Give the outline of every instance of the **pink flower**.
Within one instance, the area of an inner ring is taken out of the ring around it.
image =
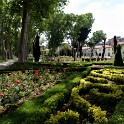
[[[22,84],[23,87],[27,86],[25,85],[27,84]]]
[[[12,87],[16,84],[12,84],[10,86]]]

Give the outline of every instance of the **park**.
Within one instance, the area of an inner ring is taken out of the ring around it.
[[[1,24],[0,25],[1,32],[0,37],[1,44],[0,45],[0,124],[123,124],[124,122],[124,66],[123,49],[124,51],[123,39],[114,35],[110,43],[107,39],[107,34],[102,29],[93,32],[91,37],[88,36],[92,29],[92,26],[95,20],[92,13],[87,13],[79,15],[72,14],[66,14],[61,10],[68,2],[68,1],[48,0],[43,1],[39,0],[32,0],[28,3],[27,0],[18,0],[20,1],[13,0],[7,1],[3,0],[0,4],[0,8],[1,12],[0,17]]]

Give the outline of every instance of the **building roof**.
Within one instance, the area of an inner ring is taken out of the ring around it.
[[[120,42],[118,42],[118,44],[123,45],[124,45],[124,41]]]
[[[95,46],[95,49],[103,48],[103,45],[98,45],[100,46]],[[105,48],[111,48],[113,47],[109,45],[105,45]]]

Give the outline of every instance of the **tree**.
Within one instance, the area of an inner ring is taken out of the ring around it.
[[[37,33],[35,40],[35,42],[33,44],[33,57],[35,58],[35,62],[39,62],[40,56],[40,50],[39,41],[40,37]]]
[[[43,18],[48,18],[50,14],[55,12],[55,11],[59,9],[66,4],[67,1],[66,0],[62,1],[64,0],[50,0],[52,1],[46,0],[19,0],[17,1],[15,0],[10,1],[14,4],[12,4],[12,9],[14,13],[19,12],[22,10],[23,10],[22,17],[22,23],[21,36],[19,45],[18,60],[20,62],[26,62],[27,58],[27,32],[28,16],[32,17],[31,18],[31,19],[37,22],[42,21],[45,19]],[[17,7],[18,5],[18,9]]]
[[[94,19],[92,13],[85,13],[87,14],[82,14],[78,16],[77,17],[76,24],[75,22],[74,28],[74,32],[76,39],[77,41],[78,39],[78,49],[80,52],[80,56],[81,58],[82,47],[85,43],[85,41],[88,37],[89,32],[90,33],[92,26],[93,22],[94,24]],[[80,33],[80,37],[79,35]]]
[[[95,32],[93,32],[93,36],[92,36],[87,44],[91,47],[91,51],[93,51],[94,48],[96,44],[102,41],[103,40],[104,40],[103,47],[102,59],[103,57],[104,59],[105,47],[106,35],[107,34],[102,31],[103,30],[99,30]],[[92,54],[93,54],[94,53],[92,53]]]
[[[91,29],[90,29],[83,27],[79,30],[79,34],[78,32],[79,36],[78,38],[79,46],[80,58],[81,58],[82,47],[81,42],[85,43],[83,42],[87,39],[89,32],[90,34]]]
[[[114,39],[114,55],[116,52],[117,40],[115,35],[113,39]]]
[[[64,13],[58,13],[54,15],[49,19],[48,28],[47,34],[48,44],[48,48],[53,50],[54,53],[56,49],[64,40],[65,34],[65,28],[66,28],[64,24],[64,20],[63,22],[64,18]]]
[[[121,52],[121,45],[117,45],[116,48],[116,50],[114,62],[114,66],[123,66],[123,62]]]

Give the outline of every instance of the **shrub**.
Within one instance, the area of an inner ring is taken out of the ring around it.
[[[63,92],[59,93],[57,93],[46,100],[44,101],[44,105],[55,111],[61,106],[62,106],[64,102],[64,98],[65,96]]]
[[[95,123],[96,124],[104,124],[108,122],[108,119],[106,117],[106,111],[102,111],[101,108],[94,105],[90,107],[89,107],[88,111],[90,117],[91,115],[91,119],[92,117]]]
[[[117,50],[116,50],[114,62],[114,66],[123,66],[123,62],[121,52],[121,46],[119,45],[117,45]]]
[[[79,116],[78,112],[75,112],[71,110],[67,110],[69,111],[62,112],[58,111],[57,114],[58,115],[51,115],[50,119],[46,121],[45,120],[45,124],[78,124],[79,122]]]
[[[33,57],[35,58],[35,62],[38,62],[40,58],[40,49],[39,42],[40,36],[37,35],[36,38],[36,40],[33,44]]]
[[[77,110],[79,112],[83,114],[87,114],[88,109],[91,105],[88,101],[83,98],[80,97],[79,93],[79,89],[75,87],[75,88],[72,89],[71,98],[72,102],[71,100],[71,106]]]
[[[91,76],[87,76],[85,80],[89,81],[93,83],[103,83],[107,84],[108,82],[108,80],[104,78],[95,77]]]

